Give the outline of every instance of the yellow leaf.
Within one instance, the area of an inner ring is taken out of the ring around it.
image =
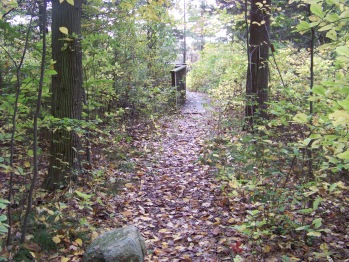
[[[230,218],[228,221],[228,223],[232,223],[231,224],[236,222],[236,219],[234,218]]]
[[[80,246],[82,246],[83,243],[81,239],[79,238],[74,241]]]
[[[64,0],[59,0],[60,4],[64,2]]]
[[[127,188],[134,188],[134,185],[131,183],[126,183],[125,186]]]
[[[60,32],[62,32],[64,34],[68,35],[68,29],[65,27],[59,27]]]
[[[268,245],[267,244],[264,248],[265,253],[269,253],[271,249],[272,248]]]
[[[320,245],[320,249],[323,251],[326,251],[327,253],[328,249],[328,245],[325,243],[324,243]]]
[[[67,1],[70,5],[74,6],[74,0],[67,0]]]
[[[64,257],[62,259],[61,257],[61,262],[67,262],[71,259]]]
[[[344,126],[348,124],[349,124],[349,113],[343,110],[337,110],[335,111],[329,115],[330,119],[334,122],[332,122],[334,126],[338,126],[340,125]]]
[[[36,256],[34,252],[30,252],[30,253],[34,259],[35,257],[36,259]]]
[[[61,240],[59,236],[56,236],[51,239],[57,244],[61,242]]]

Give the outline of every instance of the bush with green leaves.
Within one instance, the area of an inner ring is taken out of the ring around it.
[[[234,228],[246,234],[255,256],[267,258],[272,239],[289,239],[295,249],[300,250],[304,245],[312,249],[307,255],[320,259],[326,259],[329,255],[338,259],[344,259],[340,249],[329,244],[325,237],[338,237],[343,242],[347,234],[347,226],[342,226],[339,233],[336,225],[345,218],[348,206],[345,196],[348,192],[349,148],[348,130],[349,122],[349,80],[348,76],[349,52],[347,27],[349,7],[341,0],[330,1],[308,1],[312,14],[307,21],[302,21],[296,30],[307,36],[310,29],[314,28],[318,35],[326,34],[326,43],[315,47],[314,54],[314,85],[311,90],[309,78],[310,54],[308,49],[297,49],[290,43],[275,44],[276,50],[270,56],[269,118],[259,125],[250,133],[241,132],[238,121],[227,121],[232,115],[239,116],[243,114],[243,104],[239,107],[235,107],[233,113],[218,107],[226,124],[221,132],[221,138],[209,143],[202,160],[216,166],[218,175],[222,180],[223,186],[231,197],[243,195],[248,207],[246,219]],[[213,68],[220,63],[215,60],[219,57],[212,55],[213,60],[207,59],[207,69],[202,64],[194,68],[191,76],[196,78],[192,81],[198,88],[206,82],[204,76],[212,74],[212,81],[206,80],[214,98],[222,98],[223,105],[242,103],[243,97],[238,100],[232,94],[236,88],[226,88],[226,96],[222,91],[223,83],[216,80]],[[231,75],[238,72],[238,79],[244,79],[246,70],[238,68]],[[227,86],[236,86],[231,78]],[[290,258],[284,253],[285,262]],[[203,56],[210,56],[203,50]],[[310,103],[314,111],[310,113]],[[240,88],[244,89],[243,80]],[[222,71],[217,70],[220,76]]]
[[[9,203],[7,200],[3,199],[0,198],[0,249],[3,247],[4,243],[4,239],[6,238],[8,230],[8,224],[6,223],[7,219],[7,217],[3,212],[6,208]],[[6,259],[1,256],[0,257],[0,261],[2,261],[4,259]]]
[[[194,91],[207,92],[211,90],[217,89],[221,84],[224,90],[228,85],[232,93],[236,85],[240,85],[243,80],[242,71],[245,71],[246,65],[244,52],[242,43],[215,43],[211,44],[206,44],[204,49],[200,55],[200,60],[194,64],[190,65],[191,69],[187,76],[188,88]]]

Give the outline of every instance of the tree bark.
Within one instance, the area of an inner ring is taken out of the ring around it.
[[[55,62],[54,68],[58,73],[52,77],[52,116],[59,119],[64,119],[63,124],[56,127],[52,135],[51,148],[51,155],[48,176],[45,182],[44,187],[50,190],[54,190],[66,185],[71,181],[74,181],[81,168],[79,152],[81,148],[81,143],[79,138],[73,130],[77,123],[74,119],[81,120],[82,108],[82,57],[81,46],[79,38],[81,33],[81,13],[82,1],[78,0],[74,0],[74,6],[65,1],[61,3],[59,0],[52,0],[52,55]],[[61,26],[67,28],[69,36],[63,34],[60,30]],[[67,126],[67,122],[71,124]],[[63,40],[68,37],[69,39]]]
[[[246,121],[250,129],[253,128],[254,119],[257,117],[263,118],[267,118],[268,85],[269,77],[268,61],[270,41],[269,37],[270,27],[270,8],[271,0],[264,1],[258,0],[252,0],[251,2],[249,36],[250,36],[249,43],[249,57],[247,73],[246,91],[247,101],[245,112]]]

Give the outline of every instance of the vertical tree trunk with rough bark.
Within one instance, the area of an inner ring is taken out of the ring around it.
[[[267,118],[267,111],[269,70],[268,65],[268,60],[270,41],[269,37],[270,25],[270,8],[271,0],[264,1],[258,0],[252,0],[251,2],[249,36],[250,36],[249,43],[249,60],[247,74],[246,92],[247,100],[245,112],[246,121],[250,128],[253,128],[254,117]]]
[[[75,119],[80,121],[82,112],[82,57],[81,46],[79,38],[81,33],[81,14],[82,0],[74,0],[74,6],[70,4],[66,1],[52,0],[52,55],[55,62],[54,67],[58,74],[52,77],[52,114],[55,118],[64,119],[69,122],[73,123]],[[66,185],[71,181],[75,179],[80,170],[80,157],[78,153],[81,148],[80,140],[76,133],[72,130],[71,126],[63,125],[57,127],[53,133],[51,144],[51,155],[48,175],[44,187],[50,190],[54,190]],[[68,36],[62,33],[62,28],[68,29]]]

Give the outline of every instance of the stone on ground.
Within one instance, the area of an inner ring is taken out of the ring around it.
[[[144,261],[144,257],[146,252],[145,242],[138,229],[134,226],[126,226],[128,227],[119,228],[105,233],[100,236],[93,241],[87,250],[84,256],[84,261],[87,262],[139,262]]]

